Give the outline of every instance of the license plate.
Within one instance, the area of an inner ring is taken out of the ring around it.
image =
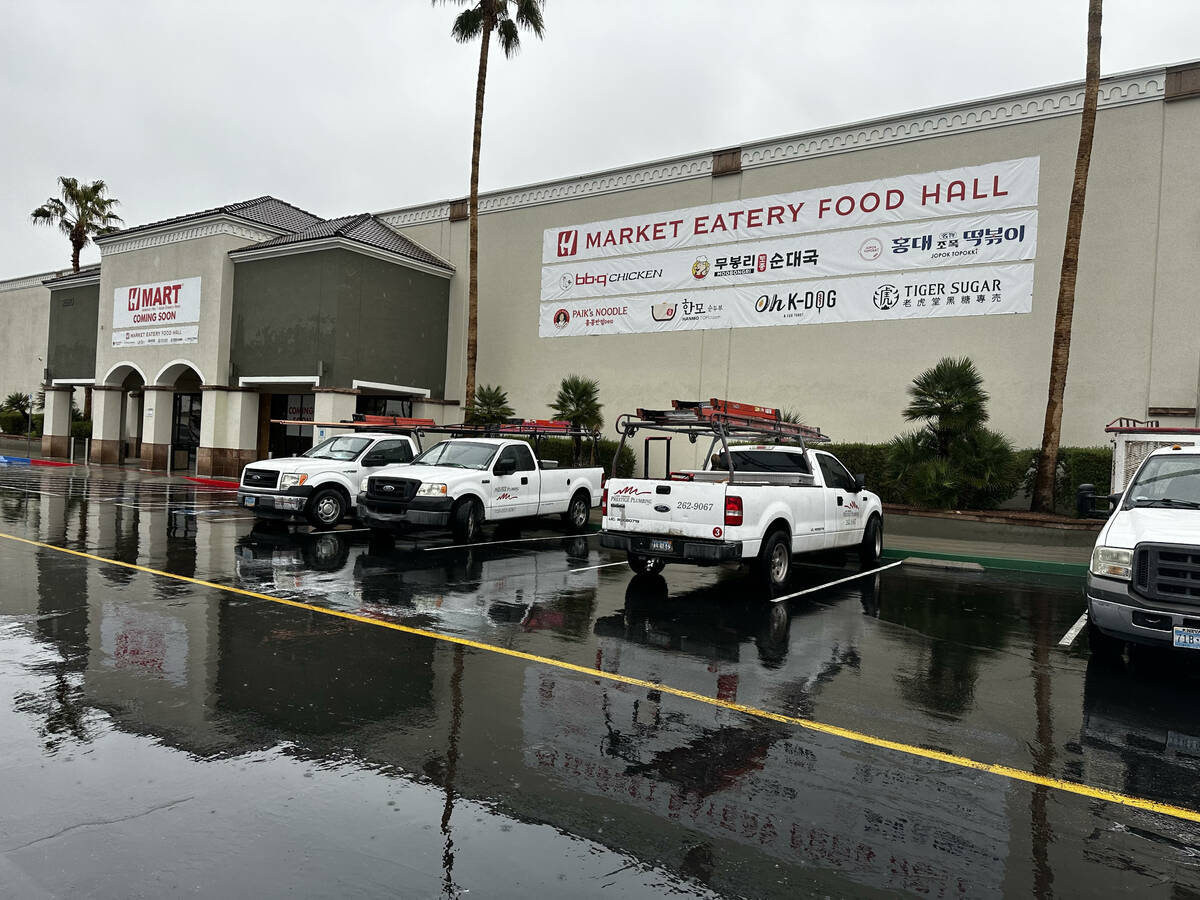
[[[649,540],[649,548],[651,551],[664,552],[673,552],[673,544],[672,540],[654,539]]]
[[[251,496],[247,496],[243,498],[243,505],[246,507],[255,507],[257,498]]]
[[[1200,628],[1195,628],[1178,626],[1173,629],[1173,644],[1175,648],[1200,649]]]

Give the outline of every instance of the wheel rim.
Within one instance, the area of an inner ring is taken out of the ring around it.
[[[578,528],[585,524],[587,517],[587,509],[582,500],[577,500],[573,505],[572,521]]]
[[[475,538],[478,526],[477,517],[477,511],[475,505],[473,504],[468,508],[466,530],[468,538]]]
[[[330,495],[322,498],[316,507],[316,514],[318,519],[324,523],[329,523],[335,521],[339,516],[341,509],[340,503],[335,496]]]
[[[882,548],[882,535],[880,530],[876,527],[874,538],[874,555],[877,560],[881,556]]]
[[[770,572],[773,583],[780,584],[785,580],[787,575],[790,561],[788,550],[784,543],[780,542],[775,545],[771,552],[770,561]]]

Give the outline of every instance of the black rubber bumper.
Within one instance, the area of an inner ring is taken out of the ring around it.
[[[669,560],[699,564],[716,564],[742,559],[741,543],[651,535],[633,535],[615,532],[602,531],[600,537],[601,547]],[[652,540],[669,540],[672,544],[672,550],[650,549]]]
[[[453,499],[437,497],[415,497],[409,502],[381,500],[360,492],[357,499],[358,520],[368,527],[398,530],[415,526],[445,527],[449,522]]]

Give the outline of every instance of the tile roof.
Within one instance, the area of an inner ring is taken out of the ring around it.
[[[53,277],[47,279],[42,282],[45,285],[53,287],[56,284],[86,278],[99,276],[100,272],[100,264],[81,267],[78,272],[69,271],[55,273]]]
[[[230,255],[269,248],[335,238],[340,238],[373,248],[382,250],[449,271],[454,269],[447,262],[426,250],[388,226],[371,214],[364,213],[319,222],[297,233],[277,237],[267,241],[233,250]]]
[[[323,220],[319,217],[271,196],[263,196],[252,199],[127,228],[99,238],[99,243],[111,237],[122,236],[163,226],[179,224],[216,215],[228,215],[266,226],[294,233]]]

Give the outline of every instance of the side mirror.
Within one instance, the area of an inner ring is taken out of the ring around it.
[[[1109,494],[1107,499],[1108,499],[1110,506],[1110,513],[1116,511],[1123,495],[1124,491],[1119,491],[1114,493]]]
[[[493,474],[499,477],[513,474],[516,470],[516,462],[498,462],[493,469]]]
[[[863,491],[865,486],[865,474],[860,473],[853,476],[854,488],[854,492],[858,493]]]

